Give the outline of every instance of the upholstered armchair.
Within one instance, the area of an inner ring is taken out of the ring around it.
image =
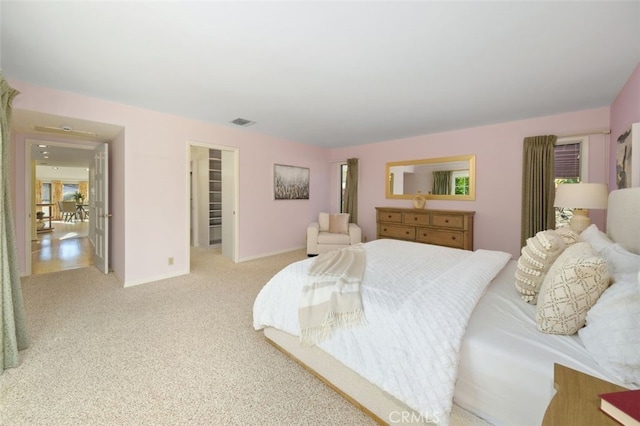
[[[318,222],[311,222],[307,229],[307,252],[308,256],[314,256],[329,251],[338,249],[361,242],[362,235],[361,229],[357,224],[349,223],[349,214],[337,214],[319,213]]]

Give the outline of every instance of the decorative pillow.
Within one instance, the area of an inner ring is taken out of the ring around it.
[[[349,214],[341,214],[329,214],[329,226],[328,233],[337,233],[348,234]]]
[[[328,232],[329,230],[329,213],[323,213],[322,211],[319,215],[318,221],[319,225],[319,231],[322,232]]]
[[[580,241],[580,234],[566,226],[558,228],[553,231],[560,236],[564,242],[567,247],[576,243]]]
[[[515,284],[516,288],[521,294],[522,299],[529,303],[533,304],[537,304],[537,296],[545,276],[545,275],[553,263],[566,247],[566,245],[561,237],[554,230],[539,231],[535,236],[527,239],[526,246],[522,248],[515,275]]]
[[[612,241],[604,233],[597,229],[596,225],[592,224],[580,234],[580,240],[589,242],[597,253],[609,262],[612,274],[619,273],[635,272],[640,271],[640,255],[635,254],[628,251],[619,244]]]
[[[640,284],[634,274],[627,274],[624,278],[620,279],[608,288],[593,307],[588,312],[586,318],[586,326],[579,331],[579,335],[586,349],[599,364],[608,370],[623,383],[630,387],[640,387]]]
[[[584,326],[587,313],[610,283],[610,274],[606,260],[596,254],[589,244],[584,241],[573,245],[565,250],[558,258],[547,274],[540,290],[536,312],[537,329],[545,333],[570,335],[575,333]]]

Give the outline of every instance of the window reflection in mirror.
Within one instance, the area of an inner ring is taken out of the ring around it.
[[[402,161],[387,163],[386,168],[387,183],[386,194],[387,198],[413,198],[416,194],[420,193],[428,199],[475,200],[475,155],[470,155],[462,156]]]

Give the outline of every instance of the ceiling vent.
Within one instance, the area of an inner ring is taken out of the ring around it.
[[[256,123],[253,121],[241,118],[237,118],[233,120],[232,119],[231,123],[243,127],[247,127],[252,125]]]
[[[88,138],[96,138],[98,133],[87,131],[79,130],[75,130],[68,126],[57,127],[40,125],[33,125],[34,130],[43,132],[61,134],[81,137]]]

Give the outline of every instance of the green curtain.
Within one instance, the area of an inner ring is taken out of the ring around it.
[[[525,137],[523,149],[523,162],[521,228],[521,248],[525,245],[528,238],[543,230],[555,228],[555,217],[554,202],[555,196],[554,147],[558,136],[550,135]]]
[[[19,351],[28,347],[28,341],[20,278],[18,269],[14,222],[12,212],[9,175],[10,163],[10,139],[11,105],[13,98],[19,93],[8,85],[2,74],[0,74],[0,199],[0,275],[1,281],[0,306],[2,317],[0,323],[0,335],[2,339],[2,350],[0,354],[0,374],[7,368],[16,367],[19,362]]]
[[[344,212],[350,214],[349,221],[356,224],[358,219],[358,158],[352,158],[347,160],[347,173],[345,185],[344,206]]]
[[[433,183],[432,194],[443,195],[451,194],[451,183],[452,171],[433,171]]]

